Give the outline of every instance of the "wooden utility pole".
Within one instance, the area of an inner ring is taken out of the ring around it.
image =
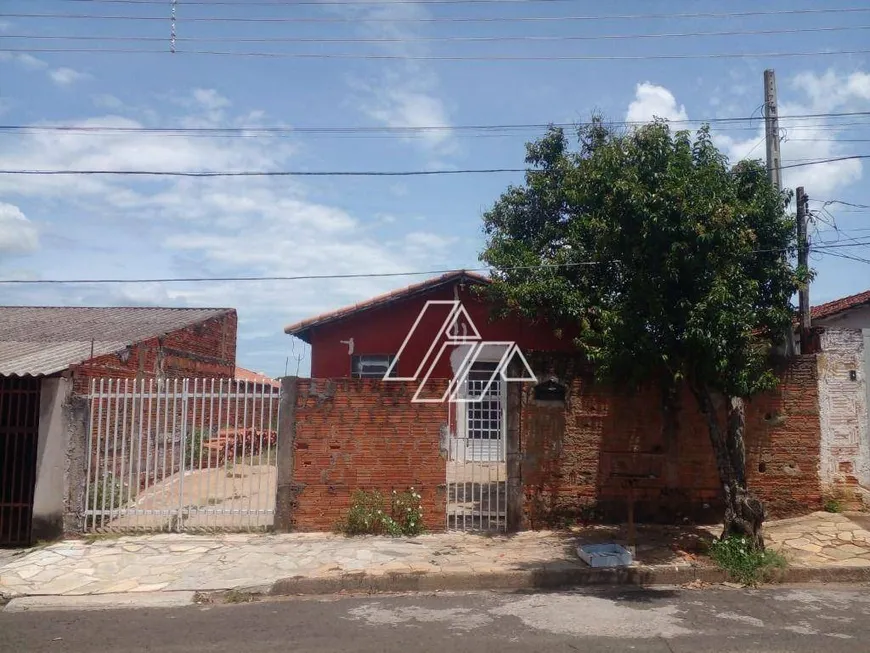
[[[764,71],[765,116],[766,154],[767,168],[771,181],[778,190],[782,189],[780,144],[778,114],[776,79],[774,70],[769,69]]]
[[[808,254],[809,250],[808,235],[808,200],[803,187],[798,187],[796,192],[798,251],[798,268],[805,274],[808,270]],[[809,282],[805,281],[800,285],[799,293],[800,338],[801,354],[811,353],[810,333],[811,321],[810,315]]]

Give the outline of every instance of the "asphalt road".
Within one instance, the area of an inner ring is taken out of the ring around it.
[[[109,653],[156,651],[163,653],[256,653],[277,652],[346,653],[350,651],[463,653],[566,652],[704,653],[709,652],[797,653],[870,651],[870,591],[862,587],[849,589],[695,590],[650,590],[507,594],[488,593],[287,600],[239,605],[188,606],[182,608],[64,612],[0,613],[0,652]]]

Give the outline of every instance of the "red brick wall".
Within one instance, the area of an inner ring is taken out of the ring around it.
[[[636,515],[639,520],[681,521],[685,518],[711,522],[721,517],[721,492],[706,423],[688,392],[682,396],[676,438],[669,444],[663,437],[660,391],[651,387],[632,394],[616,393],[594,382],[589,369],[566,363],[557,377],[571,379],[565,406],[535,402],[531,386],[523,391],[521,426],[522,469],[527,523],[532,527],[548,526],[595,508],[600,518],[624,518],[627,508],[628,488],[613,472],[656,476],[636,481]],[[803,513],[820,507],[819,459],[820,437],[815,356],[804,356],[792,361],[782,375],[782,382],[775,392],[754,398],[747,406],[746,450],[749,485],[764,499],[771,517]]]
[[[75,392],[87,394],[91,378],[145,379],[155,378],[161,373],[166,378],[194,377],[203,378],[222,378],[233,377],[235,370],[237,315],[234,310],[221,316],[132,345],[123,356],[115,353],[96,357],[70,368],[73,375]]]
[[[447,425],[447,406],[443,404],[417,404],[410,402],[416,385],[367,379],[342,379],[332,380],[300,379],[298,387],[294,480],[301,488],[294,516],[296,529],[317,531],[330,530],[346,515],[354,489],[379,490],[386,495],[393,490],[402,491],[412,486],[421,493],[424,522],[429,531],[443,530],[446,517],[446,463],[442,453],[442,431]]]

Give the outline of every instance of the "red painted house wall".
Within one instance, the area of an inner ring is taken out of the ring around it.
[[[458,297],[485,341],[515,341],[523,352],[541,351],[556,352],[574,352],[574,346],[569,337],[558,338],[551,327],[542,322],[534,323],[514,317],[492,321],[490,304],[479,297],[470,285],[458,286],[455,296],[453,286],[442,286],[409,298],[397,300],[381,307],[373,308],[334,322],[313,328],[311,333],[312,361],[311,376],[315,378],[346,378],[351,376],[351,359],[348,344],[340,342],[354,339],[354,354],[396,354],[428,300],[452,300]],[[445,311],[433,311],[433,319],[426,319],[421,322],[397,366],[398,376],[412,376],[442,326]],[[449,357],[445,355],[439,361],[432,378],[451,378]]]

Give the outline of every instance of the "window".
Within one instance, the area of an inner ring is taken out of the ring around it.
[[[351,375],[355,378],[384,378],[390,365],[395,360],[395,355],[387,354],[364,354],[360,355],[353,355],[351,365]],[[396,376],[394,368],[392,376]]]

